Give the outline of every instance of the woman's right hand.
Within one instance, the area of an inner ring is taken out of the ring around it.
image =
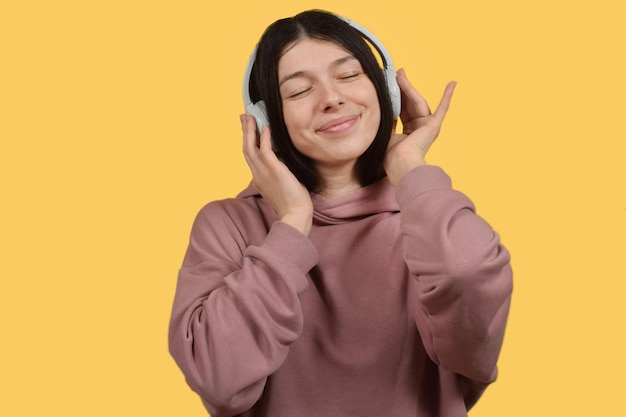
[[[276,212],[280,220],[296,228],[305,235],[309,234],[312,223],[313,205],[308,191],[296,178],[284,163],[278,159],[272,148],[270,131],[268,127],[264,127],[260,137],[258,136],[256,121],[253,116],[245,114],[240,116],[243,130],[243,151],[245,159],[251,171],[253,185]]]

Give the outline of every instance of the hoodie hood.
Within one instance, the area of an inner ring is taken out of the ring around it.
[[[321,225],[337,224],[352,221],[352,220],[386,212],[391,213],[399,212],[399,207],[395,195],[395,189],[386,177],[374,183],[347,194],[338,197],[330,198],[325,198],[320,195],[315,193],[310,193],[314,208],[314,223]],[[263,198],[251,183],[236,198]]]

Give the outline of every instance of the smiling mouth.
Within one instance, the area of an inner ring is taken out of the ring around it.
[[[348,129],[354,125],[359,117],[353,116],[350,117],[344,118],[332,121],[324,125],[319,129],[318,128],[318,132],[323,133],[335,133],[344,131]]]

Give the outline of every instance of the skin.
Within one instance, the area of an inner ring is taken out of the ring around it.
[[[351,57],[349,52],[332,42],[308,39],[295,42],[287,47],[277,66],[285,123],[295,147],[301,152],[312,159],[323,180],[320,194],[327,198],[338,197],[361,187],[354,172],[355,162],[374,139],[380,122],[380,109],[373,84],[364,73],[359,62]],[[253,185],[276,212],[280,220],[294,227],[305,235],[309,234],[312,224],[313,207],[309,192],[272,151],[270,130],[266,126],[259,137],[253,115],[240,115],[243,133],[243,153],[252,174]],[[425,157],[430,147],[437,137],[448,110],[456,83],[451,81],[446,87],[441,100],[433,114],[427,102],[410,83],[403,69],[397,71],[397,79],[401,92],[401,109],[402,133],[393,133],[383,163],[389,180],[395,187],[403,176],[416,167],[426,164]]]
[[[322,193],[327,197],[357,189],[360,185],[353,174],[357,158],[365,152],[374,139],[380,123],[380,109],[374,85],[364,72],[360,63],[345,49],[334,43],[312,39],[305,39],[293,44],[285,50],[279,62],[278,75],[285,123],[294,146],[313,161],[323,180]]]

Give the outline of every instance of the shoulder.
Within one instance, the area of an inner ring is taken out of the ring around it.
[[[237,197],[217,200],[212,201],[204,205],[198,212],[196,221],[203,221],[211,223],[219,222],[250,223],[254,223],[262,218],[266,217],[264,207],[265,203],[260,198],[250,197],[241,198]]]
[[[251,236],[265,236],[275,219],[275,214],[269,205],[258,195],[250,195],[211,201],[203,206],[198,212],[193,223],[193,234],[211,235],[217,237],[235,236],[239,238],[256,240]]]
[[[250,185],[234,197],[214,200],[204,205],[198,212],[198,217],[203,217],[209,219],[233,219],[242,218],[247,220],[257,217],[262,216],[265,211],[264,206],[266,204],[259,193]]]

